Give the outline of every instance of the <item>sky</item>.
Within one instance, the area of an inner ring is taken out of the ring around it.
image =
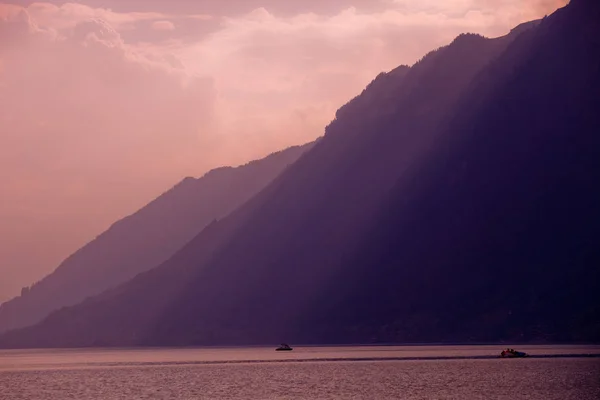
[[[60,261],[110,226],[114,221],[132,213],[186,176],[199,176],[213,167],[240,164],[292,145],[308,142],[321,135],[338,108],[360,92],[377,74],[403,64],[411,65],[429,51],[448,43],[461,32],[474,32],[490,37],[501,36],[520,23],[539,18],[566,4],[568,0],[127,0],[88,0],[77,3],[60,1],[35,2],[14,0],[0,3],[0,302],[54,270]]]

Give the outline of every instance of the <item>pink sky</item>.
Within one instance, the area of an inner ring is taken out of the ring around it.
[[[460,32],[474,32],[492,37],[502,35],[521,22],[539,18],[566,4],[566,0],[203,0],[90,0],[79,3],[17,1],[0,4],[0,302],[54,269],[61,260],[123,216],[131,213],[184,177],[197,176],[216,166],[244,163],[290,145],[303,143],[320,136],[336,109],[358,93],[377,74],[401,64],[411,64],[427,52],[449,42]]]

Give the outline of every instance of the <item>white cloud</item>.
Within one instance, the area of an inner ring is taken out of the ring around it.
[[[171,21],[165,20],[160,20],[152,23],[152,27],[154,30],[165,31],[170,31],[175,30],[175,26]]]
[[[187,19],[200,21],[213,19],[212,16],[204,14],[186,14],[174,15],[157,12],[115,12],[109,9],[103,8],[95,8],[85,5],[77,3],[64,3],[60,5],[40,2],[31,4],[25,8],[28,13],[31,17],[39,26],[48,27],[59,30],[71,28],[80,22],[92,19],[100,19],[106,21],[112,26],[119,30],[134,29],[137,23],[148,21],[168,21],[174,19]]]
[[[63,29],[72,27],[81,22],[90,19],[100,19],[106,21],[113,26],[121,28],[129,27],[136,22],[147,20],[157,20],[165,17],[160,13],[150,12],[124,13],[117,13],[108,9],[98,8],[94,8],[84,5],[76,3],[65,3],[59,6],[48,3],[33,3],[27,7],[27,11],[36,22],[41,26],[51,27],[55,29]]]

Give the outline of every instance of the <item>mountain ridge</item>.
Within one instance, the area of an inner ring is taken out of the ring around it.
[[[89,296],[97,294],[165,261],[205,226],[212,221],[223,217],[249,199],[313,144],[309,143],[273,153],[263,159],[253,161],[237,167],[221,167],[209,171],[199,178],[187,177],[134,213],[115,222],[108,229],[64,260],[53,272],[23,292],[22,296],[18,296],[0,305],[0,332],[37,322],[51,311],[64,306],[75,304]]]

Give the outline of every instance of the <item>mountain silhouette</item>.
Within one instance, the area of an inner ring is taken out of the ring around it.
[[[525,341],[600,341],[600,280],[598,275],[600,226],[600,164],[600,115],[596,112],[600,99],[599,6],[592,1],[573,0],[569,5],[538,22],[520,26],[504,37],[494,39],[468,34],[431,53],[411,67],[402,67],[379,76],[356,98],[340,109],[320,141],[248,202],[225,218],[210,225],[165,263],[120,286],[75,306],[57,311],[36,326],[6,333],[0,339],[3,347],[249,344],[278,342],[281,338],[298,343]]]
[[[212,221],[224,217],[262,189],[305,151],[311,147],[313,143],[292,147],[239,167],[224,167],[212,170],[200,178],[188,177],[135,213],[118,221],[92,241],[67,258],[56,270],[30,287],[23,290],[21,295],[0,305],[0,331],[26,326],[40,321],[51,312],[65,306],[76,304],[88,297],[102,292],[164,262]]]
[[[600,250],[596,244],[600,238],[600,190],[595,183],[600,180],[600,117],[597,112],[600,96],[600,7],[592,2],[572,1],[570,5],[543,20],[537,28],[522,33],[497,60],[484,69],[469,86],[445,132],[420,162],[396,184],[365,240],[344,265],[344,271],[323,293],[337,293],[338,299],[329,302],[326,294],[314,302],[325,306],[308,316],[299,331],[318,335],[324,343],[340,336],[350,341],[369,338],[385,341],[463,342],[468,341],[600,341]]]

